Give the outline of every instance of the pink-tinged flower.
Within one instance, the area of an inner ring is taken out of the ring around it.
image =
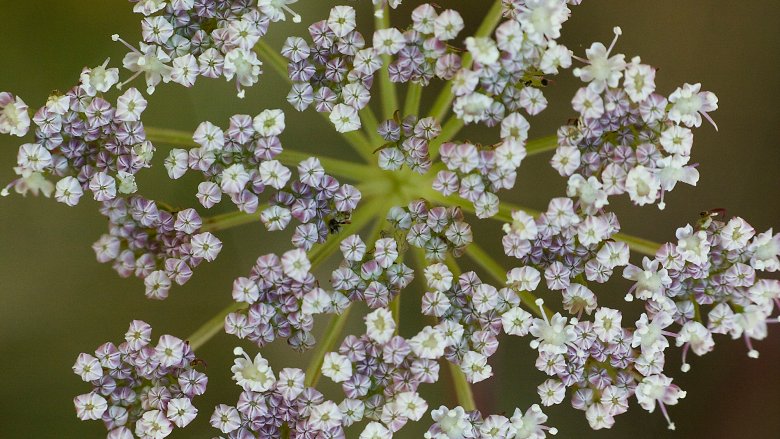
[[[692,85],[686,83],[669,96],[669,102],[671,105],[669,112],[669,119],[673,121],[684,125],[688,127],[700,127],[702,122],[702,117],[712,124],[717,131],[717,126],[708,113],[717,110],[718,106],[718,98],[714,93],[706,91],[701,91],[701,84],[697,83]]]
[[[27,134],[31,123],[28,111],[28,107],[22,99],[6,92],[0,92],[0,134],[8,134],[21,137]]]

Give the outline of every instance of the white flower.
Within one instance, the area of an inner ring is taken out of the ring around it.
[[[391,312],[384,308],[379,308],[365,316],[365,322],[367,330],[366,333],[369,338],[380,344],[385,344],[391,339],[395,332],[396,325]]]
[[[642,102],[651,94],[655,91],[655,79],[656,69],[649,65],[641,64],[641,59],[635,56],[627,67],[624,73],[624,89],[632,101],[636,103]]]
[[[327,22],[328,26],[336,36],[342,38],[354,30],[356,26],[356,13],[353,7],[347,6],[336,6],[331,9]]]
[[[773,234],[773,229],[769,230],[756,236],[749,246],[749,251],[753,253],[750,262],[751,266],[757,270],[762,270],[770,272],[774,272],[780,270],[780,239],[780,234]]]
[[[491,38],[485,37],[468,37],[465,41],[466,49],[472,54],[474,61],[484,65],[490,65],[495,63],[498,61],[500,54],[495,42]]]
[[[633,300],[632,291],[639,300],[656,300],[664,294],[665,288],[671,285],[672,281],[668,274],[667,270],[661,266],[660,261],[654,260],[644,257],[643,261],[642,268],[630,264],[623,270],[623,277],[636,282],[627,296],[626,300]]]
[[[597,119],[603,115],[604,111],[604,101],[598,92],[589,87],[581,87],[576,93],[572,101],[572,106],[575,111],[579,112],[582,117],[588,119]]]
[[[82,420],[99,420],[108,407],[107,402],[102,396],[94,392],[89,393],[80,395],[74,398],[74,403],[77,413],[77,417]]]
[[[679,88],[669,96],[669,101],[671,108],[668,115],[669,119],[675,122],[680,123],[688,127],[700,127],[702,122],[702,117],[706,118],[717,130],[717,126],[707,112],[716,111],[718,107],[718,99],[714,93],[701,91],[701,83],[691,85],[686,83],[683,87]]]
[[[244,98],[244,91],[241,86],[248,87],[254,85],[259,79],[262,63],[254,52],[239,48],[236,48],[229,51],[226,55],[224,60],[223,73],[226,79],[230,81],[235,77],[237,82],[238,98]]]
[[[366,425],[365,429],[360,433],[359,439],[392,439],[393,433],[380,423],[372,421]]]
[[[694,186],[698,183],[699,177],[699,171],[693,166],[687,166],[690,156],[675,155],[664,157],[656,162],[659,169],[657,174],[660,180],[661,186],[664,191],[672,191],[678,182],[682,182]],[[660,209],[664,208],[666,204],[662,201],[657,205]]]
[[[237,195],[242,191],[250,179],[250,175],[241,163],[236,163],[223,170],[220,176],[221,180],[220,187],[223,192],[232,195]]]
[[[230,368],[233,375],[232,379],[245,391],[260,392],[264,392],[272,388],[276,381],[274,374],[266,359],[265,360],[259,352],[255,357],[253,361],[242,348],[238,347],[232,352],[239,357],[234,360],[234,365]]]
[[[522,267],[514,268],[507,273],[507,286],[519,291],[527,291],[531,292],[536,290],[541,280],[541,275],[538,270],[530,266],[524,266]]]
[[[544,406],[548,406],[560,404],[563,400],[565,396],[566,388],[560,380],[556,379],[548,379],[537,387],[537,392],[540,397],[541,401]]]
[[[119,193],[124,194],[131,194],[136,192],[138,188],[136,182],[135,175],[122,171],[117,172],[116,180],[119,183],[117,188]]]
[[[677,125],[671,125],[670,127],[663,131],[659,140],[664,150],[670,154],[678,154],[686,156],[690,155],[691,150],[693,143],[693,136],[692,131],[688,128]]]
[[[157,345],[154,350],[154,359],[159,362],[164,367],[179,367],[184,359],[185,351],[185,346],[184,341],[176,337],[169,335],[164,335],[160,337]]]
[[[76,206],[83,195],[83,190],[79,181],[75,178],[71,176],[62,178],[56,185],[55,198],[58,202],[64,203],[69,206]]]
[[[284,274],[299,282],[304,282],[311,268],[311,264],[307,257],[306,253],[303,249],[297,248],[283,253],[281,260],[282,267]]]
[[[530,127],[530,125],[526,118],[519,113],[513,112],[505,117],[501,124],[501,132],[500,137],[505,140],[511,139],[524,143],[528,138],[528,134]]]
[[[434,34],[437,39],[443,41],[447,41],[455,38],[465,26],[463,19],[457,11],[448,9],[442,12],[434,21]]]
[[[164,167],[166,168],[169,178],[174,179],[181,178],[186,172],[188,168],[188,159],[189,155],[187,151],[183,149],[172,149],[164,162]]]
[[[123,58],[123,67],[137,74],[144,74],[147,85],[147,93],[151,94],[154,93],[156,87],[161,81],[166,83],[171,80],[172,68],[166,64],[172,60],[165,52],[162,47],[140,43],[138,50],[121,40],[117,34],[111,37],[115,41],[121,41],[132,51]]]
[[[720,231],[721,244],[725,250],[737,250],[745,248],[748,246],[748,242],[755,236],[755,229],[743,219],[739,217],[733,217]]]
[[[175,398],[169,401],[166,416],[170,420],[178,427],[183,428],[187,426],[197,415],[198,411],[192,404],[191,399],[184,397],[179,398]]]
[[[305,375],[302,370],[295,368],[284,368],[279,373],[279,377],[276,383],[276,390],[287,400],[293,400],[299,396],[303,391],[305,387]]]
[[[714,341],[711,332],[704,326],[700,323],[695,321],[688,321],[682,327],[676,340],[676,346],[688,345],[696,355],[701,356],[713,350],[714,346]],[[681,368],[685,373],[690,369],[690,365],[685,362],[685,355],[683,355],[683,363]]]
[[[291,171],[277,160],[268,160],[261,163],[258,169],[259,175],[261,180],[264,185],[270,186],[276,189],[283,189],[291,177]]]
[[[17,163],[24,171],[33,172],[40,172],[52,166],[52,154],[45,148],[37,143],[28,143],[20,146],[17,156]]]
[[[219,429],[221,432],[226,434],[236,430],[241,426],[241,418],[238,411],[233,407],[222,404],[219,404],[210,419],[210,424],[215,428]]]
[[[82,378],[83,381],[88,382],[98,380],[103,377],[103,370],[98,359],[91,355],[85,353],[81,353],[72,367],[73,371]]]
[[[504,416],[498,415],[491,415],[487,417],[479,428],[480,438],[489,439],[503,439],[516,437],[516,428],[511,423],[509,419]]]
[[[397,394],[394,400],[394,404],[403,416],[413,421],[419,421],[428,409],[428,403],[416,392],[404,392]]]
[[[349,379],[352,375],[352,365],[348,357],[335,352],[328,352],[324,358],[322,368],[321,367],[322,374],[337,383],[343,382]]]
[[[173,429],[173,425],[161,410],[151,410],[144,413],[136,423],[135,428],[135,434],[139,437],[147,437],[157,439],[168,437]]]
[[[253,119],[253,128],[260,136],[265,137],[277,136],[281,135],[285,128],[285,115],[283,111],[279,109],[267,110],[269,109],[263,111]]]
[[[93,198],[97,201],[105,201],[113,199],[116,197],[116,180],[105,172],[96,172],[90,180],[89,184],[89,188],[93,193]]]
[[[516,428],[517,432],[515,439],[543,439],[546,437],[545,430],[552,435],[557,434],[557,429],[553,428],[549,428],[543,425],[547,421],[547,417],[538,405],[534,404],[524,414],[520,409],[516,409],[511,419],[512,424]]]
[[[467,95],[457,98],[453,106],[453,110],[459,119],[463,120],[466,123],[471,123],[480,122],[485,119],[487,111],[493,103],[493,99],[486,95],[481,93],[472,93]]]
[[[442,263],[435,263],[428,266],[424,270],[424,276],[429,287],[436,291],[447,291],[452,287],[453,275],[447,266]]]
[[[640,206],[653,203],[658,199],[661,186],[661,180],[652,172],[646,167],[639,165],[629,171],[625,181],[626,191],[634,203]]]
[[[672,405],[676,405],[678,401],[686,396],[686,392],[682,391],[678,386],[672,384],[672,379],[663,375],[655,375],[644,378],[638,385],[636,389],[636,396],[639,403],[644,409],[651,413],[655,410],[656,403],[662,407],[662,411],[669,425],[668,426],[670,430],[674,430],[675,426],[670,420],[664,406]]]
[[[516,18],[532,43],[539,44],[543,43],[545,39],[550,40],[555,40],[559,38],[562,25],[569,17],[570,11],[565,1],[555,0],[528,0],[520,11]]]
[[[531,342],[531,347],[540,351],[552,354],[564,354],[567,350],[567,345],[573,342],[576,337],[573,326],[569,325],[566,318],[557,313],[550,318],[543,312],[544,319],[534,319],[529,331],[536,339]],[[541,309],[541,298],[536,301]]]
[[[666,349],[669,345],[668,341],[663,333],[664,329],[673,323],[672,317],[667,312],[659,312],[650,320],[644,312],[636,323],[636,329],[632,341],[632,347],[641,347],[642,353],[650,352],[658,350],[662,351]]]
[[[537,237],[538,231],[534,217],[523,211],[514,210],[511,215],[513,220],[512,223],[502,225],[505,233],[510,233],[517,236],[517,238],[524,240],[532,240]]]
[[[89,96],[95,96],[98,92],[105,93],[109,91],[113,86],[119,82],[119,72],[118,68],[106,68],[111,59],[106,59],[102,65],[94,68],[84,68],[81,73],[80,80],[82,90]]]
[[[333,109],[329,116],[330,121],[333,123],[338,132],[343,133],[354,131],[360,129],[362,125],[361,124],[357,109],[351,106],[344,104],[337,104]]]
[[[564,308],[571,314],[581,314],[583,311],[589,315],[596,309],[597,305],[596,297],[594,293],[584,285],[577,283],[572,283],[562,292]]]
[[[258,0],[258,7],[262,13],[269,17],[270,20],[274,22],[286,20],[285,12],[291,14],[293,23],[301,23],[301,17],[286,5],[295,3],[299,0]]]
[[[338,405],[331,401],[325,401],[320,404],[311,407],[310,415],[308,419],[309,423],[315,430],[326,431],[340,426],[343,417]]]
[[[707,238],[707,234],[705,230],[694,231],[693,227],[689,224],[684,227],[677,229],[676,234],[678,241],[677,249],[685,260],[693,264],[702,265],[706,263],[709,256],[710,244]]]
[[[301,312],[310,315],[320,314],[330,311],[331,295],[321,288],[314,288],[302,297]]]
[[[591,176],[586,180],[581,174],[574,174],[569,178],[567,186],[567,195],[570,197],[578,197],[585,214],[593,215],[602,209],[605,205],[609,204],[607,194],[602,185],[595,176]]]
[[[192,252],[193,256],[204,259],[209,262],[214,261],[222,249],[222,242],[210,232],[205,232],[195,235],[193,235],[191,240]]]
[[[378,54],[387,55],[393,55],[397,53],[406,46],[406,41],[402,33],[398,29],[392,28],[387,28],[383,29],[380,29],[374,32],[373,39],[373,46]]]
[[[602,307],[596,311],[594,318],[593,331],[602,342],[609,343],[613,343],[616,337],[622,334],[623,330],[621,325],[622,315],[618,310]]]
[[[504,332],[509,335],[525,336],[529,331],[533,321],[533,317],[531,314],[519,307],[512,307],[502,315],[501,319]]]
[[[187,87],[192,87],[195,83],[200,72],[200,70],[197,59],[191,54],[187,54],[182,56],[181,56],[174,59],[172,64],[171,79],[174,82]]]
[[[581,161],[581,153],[577,147],[571,146],[559,146],[550,161],[551,166],[562,176],[567,176],[571,175],[579,168]]]
[[[193,141],[202,147],[206,151],[213,152],[222,150],[225,143],[224,133],[221,129],[210,122],[206,121],[199,124],[193,135]]]
[[[473,427],[468,416],[463,408],[459,406],[451,410],[442,405],[440,408],[431,412],[431,417],[438,425],[445,436],[433,436],[427,432],[424,437],[427,439],[435,439],[455,438],[460,439],[474,437]]]
[[[443,335],[438,328],[427,326],[416,335],[409,340],[409,344],[413,352],[420,358],[435,360],[443,356],[446,345],[446,342]]]
[[[497,306],[499,297],[497,289],[489,284],[479,284],[474,290],[472,300],[473,305],[478,313],[485,314]]]
[[[532,87],[523,87],[518,94],[518,104],[530,115],[537,115],[547,108],[548,102],[543,93],[540,89]]]
[[[147,101],[136,88],[130,88],[117,98],[117,108],[115,114],[115,119],[125,122],[134,122],[140,120],[141,115],[147,106]]]
[[[492,376],[492,367],[487,364],[487,357],[479,352],[469,351],[462,358],[460,366],[465,375],[467,380],[471,383],[478,383]]]
[[[550,74],[559,74],[558,68],[568,69],[572,63],[572,51],[562,45],[558,45],[555,41],[550,41],[545,52],[540,62],[540,67],[543,73]]]
[[[589,65],[581,68],[575,68],[572,73],[584,82],[590,82],[588,87],[597,93],[603,92],[606,87],[614,88],[618,86],[619,81],[626,66],[624,54],[618,54],[610,57],[610,53],[614,46],[618,37],[622,32],[619,27],[614,28],[615,38],[608,49],[600,42],[593,43],[590,48],[586,49],[586,55],[588,59]]]

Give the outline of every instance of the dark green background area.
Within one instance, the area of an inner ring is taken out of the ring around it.
[[[225,246],[217,262],[200,266],[187,286],[174,289],[166,302],[145,300],[141,281],[119,279],[109,266],[96,264],[90,244],[104,232],[107,223],[87,196],[77,208],[68,208],[51,200],[14,196],[0,199],[0,438],[103,438],[102,424],[77,421],[70,399],[89,388],[69,369],[79,352],[88,352],[107,340],[120,341],[130,319],[143,319],[153,325],[156,336],[167,333],[185,337],[229,302],[231,280],[247,273],[257,255],[285,250],[289,246],[287,234],[267,234],[258,223],[220,233]],[[611,208],[618,213],[625,231],[659,241],[673,239],[675,228],[695,219],[700,210],[722,207],[749,220],[759,231],[780,223],[778,123],[780,34],[780,2],[769,0],[743,2],[658,0],[654,1],[586,0],[565,27],[563,41],[580,55],[592,41],[608,41],[616,24],[624,29],[617,50],[659,67],[658,90],[666,95],[684,82],[699,82],[719,96],[721,109],[713,114],[721,132],[707,125],[697,130],[693,157],[703,175],[698,188],[679,186],[667,199],[667,210],[630,207],[625,200],[615,200]],[[691,373],[678,373],[679,361],[671,357],[667,369],[689,396],[670,410],[679,430],[668,432],[660,413],[647,414],[632,400],[630,413],[619,416],[613,431],[591,432],[582,413],[565,404],[546,410],[563,438],[743,438],[776,438],[780,429],[780,379],[780,332],[772,326],[769,340],[757,343],[761,359],[748,360],[743,343],[718,336],[716,352],[694,361]],[[126,50],[108,37],[115,32],[134,42],[140,37],[140,21],[127,2],[99,0],[0,1],[0,90],[20,94],[33,109],[43,104],[50,90],[66,90],[77,82],[81,67],[99,65],[109,55],[117,66]],[[235,98],[233,86],[222,80],[201,80],[191,91],[174,84],[158,88],[143,119],[148,124],[192,131],[202,119],[224,126],[230,114],[255,114],[265,108],[283,108],[288,116],[288,130],[281,138],[286,147],[350,159],[350,150],[324,121],[313,113],[297,114],[284,100],[288,87],[270,70],[242,101]],[[503,339],[498,354],[491,359],[496,377],[474,387],[478,404],[484,413],[510,412],[517,406],[524,408],[538,399],[534,388],[546,378],[532,367],[535,357],[524,339]],[[228,378],[235,338],[220,334],[197,353],[208,362],[209,393],[194,402],[202,412],[189,429],[173,434],[177,438],[209,438],[217,433],[206,423],[216,403],[235,403],[240,390]],[[548,167],[546,157],[531,157],[522,165],[516,188],[502,197],[537,209],[544,208],[549,197],[563,195],[566,182]],[[161,166],[166,153],[162,148],[155,158],[156,169],[139,174],[141,193],[182,206],[195,206],[196,178],[169,182]],[[578,83],[566,72],[546,92],[551,108],[532,120],[534,136],[550,134],[572,115],[568,102]],[[296,5],[306,24],[326,17],[328,7],[338,4],[360,4],[363,23],[370,25],[369,1],[302,0]],[[262,351],[277,371],[283,367],[305,367],[308,356],[293,353],[281,342]],[[423,325],[419,316],[419,284],[404,292],[404,335]],[[20,139],[0,137],[0,183],[10,181]],[[439,1],[444,6],[457,6],[473,30],[491,1]],[[500,223],[485,221],[475,224],[482,246],[500,256]],[[620,280],[595,289],[601,304],[619,306],[628,284]],[[422,390],[433,406],[455,401],[445,373],[440,384]],[[304,35],[305,25],[273,24],[268,40],[278,49],[286,35]],[[407,427],[395,437],[419,438],[430,421],[427,415],[424,423]],[[469,128],[462,136],[493,141],[496,134]],[[407,23],[409,9],[420,2],[406,0],[407,6],[393,16],[397,23]],[[353,314],[350,332],[359,334],[363,308]],[[634,319],[641,310],[627,309],[624,321]],[[214,212],[230,210],[226,204]]]

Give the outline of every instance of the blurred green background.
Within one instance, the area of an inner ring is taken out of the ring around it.
[[[231,280],[247,273],[258,255],[286,250],[289,236],[267,234],[258,223],[219,233],[225,247],[217,262],[200,266],[190,284],[173,290],[167,302],[148,302],[139,279],[120,280],[108,265],[97,265],[89,245],[105,231],[106,222],[86,196],[78,208],[68,208],[51,200],[12,196],[0,200],[0,438],[80,438],[105,436],[101,422],[78,422],[70,399],[88,389],[69,369],[79,352],[89,352],[106,340],[120,341],[130,319],[142,319],[153,325],[155,335],[170,333],[184,337],[229,303]],[[679,187],[667,198],[668,208],[662,212],[653,207],[631,209],[623,199],[612,204],[627,232],[662,242],[673,238],[675,228],[695,219],[699,211],[719,207],[746,218],[760,231],[779,223],[780,153],[777,143],[780,94],[777,72],[780,54],[780,1],[764,0],[747,2],[658,0],[653,1],[598,0],[576,8],[564,31],[564,42],[581,55],[591,41],[610,41],[615,24],[625,31],[616,49],[659,67],[658,90],[667,94],[684,82],[699,82],[719,96],[721,109],[713,115],[721,128],[718,134],[708,124],[697,131],[693,160],[699,162],[702,178],[697,188]],[[769,340],[757,343],[762,358],[749,360],[742,342],[719,337],[716,352],[694,361],[690,374],[677,373],[678,361],[672,360],[667,368],[689,396],[670,410],[679,430],[669,433],[660,413],[647,414],[632,401],[630,413],[618,417],[613,431],[591,432],[582,413],[565,404],[546,410],[563,438],[737,438],[776,438],[780,429],[780,379],[780,333],[772,326]],[[66,90],[77,82],[81,67],[99,65],[109,55],[117,66],[126,50],[108,37],[115,32],[134,42],[140,37],[139,20],[127,2],[98,0],[19,1],[0,0],[0,90],[17,93],[34,109],[43,104],[50,90]],[[265,108],[283,108],[288,116],[288,129],[281,139],[286,147],[349,158],[349,150],[326,123],[312,113],[298,114],[283,100],[289,88],[270,70],[243,100],[236,99],[231,83],[202,79],[192,91],[176,85],[160,86],[143,118],[147,125],[192,130],[202,119],[224,126],[232,113],[255,114]],[[496,377],[474,387],[482,413],[510,412],[517,406],[524,408],[537,400],[535,386],[546,378],[533,368],[534,357],[525,340],[504,340],[492,361]],[[187,430],[176,432],[172,438],[208,438],[216,433],[207,423],[214,404],[235,402],[240,391],[228,378],[235,338],[220,334],[197,353],[208,362],[209,393],[195,401],[202,413]],[[545,157],[532,157],[523,164],[516,188],[506,198],[541,210],[550,197],[563,195],[566,183],[549,168]],[[158,168],[140,174],[141,193],[182,206],[195,206],[195,178],[169,182],[160,165],[166,154],[162,149],[155,159]],[[568,102],[577,84],[567,73],[546,91],[551,107],[533,121],[535,135],[550,134],[572,115]],[[307,24],[326,17],[328,8],[339,3],[360,5],[364,24],[370,24],[369,1],[303,0],[295,5]],[[263,351],[275,369],[306,364],[307,356],[292,353],[284,343],[276,343]],[[19,139],[0,137],[0,182],[11,181]],[[491,1],[438,1],[445,6],[457,6],[473,30]],[[419,326],[419,288],[410,288],[404,297],[405,335]],[[500,225],[494,221],[475,225],[484,246],[500,255]],[[596,290],[601,304],[619,305],[628,284],[618,281]],[[455,400],[444,373],[442,384],[422,390],[433,406]],[[286,35],[305,33],[305,26],[282,22],[271,27],[270,42],[277,49]],[[419,438],[430,421],[426,415],[425,422],[405,429],[396,437]],[[397,23],[408,23],[408,11],[420,1],[406,0],[407,5],[393,16]],[[470,129],[464,137],[493,140],[496,135]],[[353,314],[350,333],[360,333],[362,310]]]

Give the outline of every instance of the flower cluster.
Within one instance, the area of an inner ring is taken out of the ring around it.
[[[279,371],[278,378],[266,360],[259,352],[253,360],[241,347],[234,350],[237,357],[231,370],[234,380],[243,390],[235,406],[221,404],[216,407],[210,421],[211,425],[226,434],[228,438],[260,437],[265,438],[281,438],[283,428],[292,433],[292,437],[313,437],[318,432],[331,434],[327,437],[343,437],[341,407],[330,401],[326,401],[321,393],[315,389],[305,385],[305,374],[301,369],[286,368]]]
[[[339,132],[355,131],[362,126],[357,112],[368,105],[371,97],[370,90],[376,73],[382,64],[378,51],[366,47],[365,38],[356,29],[356,12],[351,6],[336,6],[331,11],[328,19],[313,24],[308,28],[313,44],[309,45],[302,37],[288,37],[282,49],[282,55],[289,60],[289,76],[293,84],[287,99],[294,108],[301,112],[313,104],[316,111],[322,113],[330,113],[330,118]]]
[[[378,30],[374,36],[374,47],[385,55],[392,55],[393,59],[388,68],[389,76],[392,82],[404,83],[409,82],[426,86],[435,78],[451,80],[463,63],[458,50],[448,44],[455,40],[465,25],[462,17],[457,11],[449,9],[438,13],[432,5],[426,3],[415,8],[411,15],[412,25],[403,32],[394,28]]]
[[[100,212],[109,219],[109,233],[103,235],[92,246],[99,263],[112,262],[114,268],[121,277],[128,277],[134,275],[144,280],[147,297],[155,299],[166,299],[173,283],[184,285],[192,275],[192,270],[204,260],[210,262],[216,259],[222,247],[221,241],[209,232],[198,233],[202,226],[202,220],[196,211],[190,208],[175,212],[159,208],[155,202],[137,195],[127,198],[119,198],[101,203]]]
[[[368,439],[390,437],[409,421],[419,421],[427,410],[429,404],[416,392],[421,383],[435,383],[439,377],[439,365],[436,361],[442,354],[446,343],[442,335],[436,328],[427,327],[409,340],[395,334],[396,327],[391,314],[386,308],[378,308],[365,317],[367,331],[363,336],[347,336],[336,352],[327,353],[322,366],[322,374],[341,385],[346,397],[342,404],[350,409],[351,413],[345,412],[343,422],[347,426],[364,419],[370,420],[360,437]]]
[[[111,200],[123,194],[131,194],[137,191],[135,173],[150,165],[154,147],[146,138],[143,123],[139,120],[148,103],[136,89],[129,89],[119,97],[115,106],[102,97],[118,80],[118,68],[107,68],[108,60],[103,65],[93,68],[85,68],[80,77],[80,85],[74,87],[64,94],[56,92],[49,97],[45,105],[35,112],[32,121],[35,126],[35,142],[22,144],[18,151],[16,173],[20,176],[2,191],[5,196],[12,185],[19,194],[40,193],[48,197],[53,193],[57,201],[72,206],[76,205],[86,191],[90,191],[97,202]],[[22,136],[27,133],[30,121],[26,106],[22,100],[7,93],[1,93],[0,98],[0,132]],[[58,178],[56,185],[48,180],[47,176]]]
[[[552,160],[553,167],[563,176],[568,177],[568,195],[579,197],[583,205],[596,210],[608,202],[606,197],[627,193],[634,204],[641,205],[658,203],[660,209],[665,208],[664,193],[672,190],[680,182],[696,186],[700,175],[695,165],[689,164],[693,140],[692,128],[700,126],[703,118],[713,122],[707,113],[717,109],[717,99],[713,93],[701,91],[700,84],[686,84],[674,92],[667,98],[654,92],[656,68],[642,63],[638,56],[627,63],[623,54],[610,55],[621,29],[615,28],[615,38],[609,48],[600,43],[594,43],[586,52],[585,66],[574,69],[574,74],[588,84],[579,89],[572,101],[573,108],[580,114],[576,123],[564,126],[558,132],[559,146]]]
[[[780,280],[759,278],[760,272],[775,272],[780,270],[780,234],[773,234],[772,229],[757,235],[754,228],[742,218],[734,217],[727,221],[719,220],[719,212],[707,212],[696,226],[688,225],[677,230],[677,243],[667,243],[659,250],[654,259],[645,258],[641,268],[630,264],[624,271],[624,277],[635,282],[626,299],[636,298],[646,302],[648,320],[664,322],[666,326],[676,323],[682,326],[675,338],[677,346],[683,346],[683,370],[687,370],[686,354],[690,350],[701,356],[714,348],[712,334],[728,334],[735,339],[743,337],[752,357],[758,357],[758,352],[752,346],[751,340],[761,340],[767,336],[767,324],[778,321],[774,314],[776,306],[780,307]],[[663,349],[669,344],[663,340],[659,347]]]
[[[262,211],[260,218],[269,231],[284,230],[293,218],[299,221],[292,239],[294,245],[308,250],[316,243],[323,242],[331,231],[331,224],[347,222],[361,198],[360,190],[348,184],[341,184],[333,177],[326,174],[318,159],[311,157],[298,164],[298,179],[291,181],[292,172],[277,159],[283,150],[279,137],[285,129],[285,114],[280,110],[265,110],[253,118],[247,115],[235,115],[231,117],[229,128],[225,131],[209,122],[200,123],[192,138],[200,146],[189,150],[172,149],[166,163],[170,178],[178,179],[190,169],[201,173],[207,180],[199,184],[197,198],[204,207],[210,208],[221,201],[225,193],[242,212],[255,213],[259,207],[261,195],[269,188],[275,190],[269,201],[270,206]]]
[[[193,397],[205,394],[208,377],[195,369],[199,363],[188,343],[170,335],[161,336],[156,346],[151,344],[151,326],[141,320],[133,320],[125,336],[125,341],[118,346],[110,342],[104,344],[97,348],[93,355],[85,353],[79,355],[72,370],[84,380],[95,387],[92,391],[73,398],[78,418],[82,420],[102,420],[108,431],[107,439],[145,438],[154,439],[168,437],[175,427],[184,428],[196,417],[198,410],[192,404]]]
[[[286,7],[289,0],[222,0],[218,1],[196,0],[130,0],[135,3],[133,11],[144,16],[141,22],[143,42],[136,48],[120,39],[118,35],[113,36],[114,40],[123,42],[130,50],[123,60],[124,67],[135,74],[126,83],[143,73],[150,95],[160,82],[174,82],[191,88],[199,77],[212,78],[224,77],[228,81],[234,80],[240,97],[244,96],[243,87],[249,87],[258,82],[262,64],[252,49],[266,33],[271,22],[285,20],[285,13],[291,13],[294,21],[299,22],[301,17]]]
[[[441,134],[441,126],[434,118],[430,117],[419,119],[413,114],[402,119],[390,119],[383,122],[378,129],[379,134],[387,143],[379,149],[378,164],[381,169],[392,171],[400,169],[405,165],[415,172],[423,174],[430,170],[432,163],[429,152],[429,143]]]
[[[309,272],[311,265],[304,251],[300,249],[294,249],[285,253],[280,257],[274,254],[265,255],[258,258],[249,276],[237,278],[233,284],[232,294],[235,301],[249,307],[226,315],[224,327],[226,332],[242,339],[247,339],[262,347],[278,338],[286,338],[291,346],[300,351],[313,347],[315,340],[311,333],[314,322],[313,316],[322,313],[341,313],[349,304],[349,299],[336,292],[327,292],[319,287],[313,275]]]
[[[372,248],[368,248],[359,235],[350,235],[341,242],[340,249],[344,258],[339,267],[331,273],[331,283],[334,289],[348,297],[350,301],[365,301],[370,308],[377,308],[386,307],[400,292],[404,288],[410,284],[414,276],[414,271],[401,261],[402,253],[397,241],[393,238],[381,238],[375,241]]]
[[[445,405],[431,412],[434,423],[424,436],[427,439],[466,438],[505,439],[544,439],[547,433],[553,435],[557,434],[557,429],[546,426],[547,417],[538,405],[534,404],[524,414],[520,409],[516,409],[510,419],[502,415],[490,415],[485,417],[478,411],[467,411],[459,406],[449,410]]]
[[[523,211],[512,212],[513,223],[504,225],[505,234],[503,244],[506,255],[520,259],[524,265],[523,282],[540,282],[540,270],[544,276],[548,288],[552,290],[567,290],[574,278],[583,274],[588,281],[604,283],[611,277],[615,268],[627,265],[629,258],[629,249],[626,243],[611,240],[620,229],[616,216],[612,212],[593,215],[587,214],[568,198],[555,198],[550,201],[547,211],[536,218]]]
[[[444,264],[436,263],[425,268],[425,275],[430,291],[424,294],[422,300],[422,313],[437,318],[439,322],[438,326],[453,342],[445,351],[444,355],[447,360],[460,366],[469,382],[474,383],[482,381],[492,376],[492,369],[486,360],[498,350],[498,337],[503,327],[502,314],[507,313],[507,320],[519,312],[526,313],[519,308],[520,301],[515,291],[509,288],[498,289],[481,281],[475,272],[462,273],[456,280],[451,272]],[[507,329],[511,331],[511,325],[507,325]]]
[[[424,250],[426,260],[435,261],[443,261],[449,253],[458,258],[464,253],[467,246],[473,241],[473,237],[470,224],[466,223],[461,208],[455,207],[431,206],[426,200],[420,199],[411,202],[406,208],[394,207],[389,210],[387,220],[400,234],[401,238],[413,246]]]
[[[569,19],[570,11],[565,0],[533,0],[522,2],[510,2],[518,6],[517,13],[496,28],[495,39],[488,37],[470,37],[465,40],[467,50],[474,62],[471,68],[460,68],[452,79],[452,90],[456,98],[452,108],[457,117],[467,123],[483,123],[489,126],[495,126],[503,120],[506,114],[523,110],[530,115],[536,115],[545,109],[548,103],[540,88],[546,86],[548,82],[544,75],[557,74],[560,68],[569,68],[572,61],[571,52],[564,46],[557,43],[563,23]]]

